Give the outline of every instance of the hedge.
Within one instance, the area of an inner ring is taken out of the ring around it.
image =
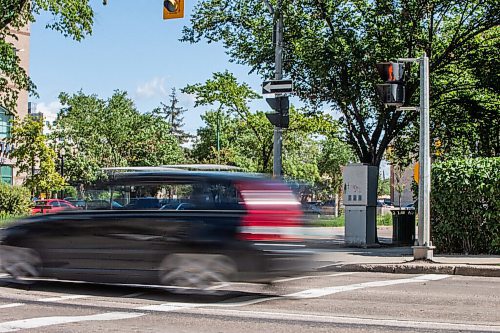
[[[480,254],[500,254],[500,157],[492,158],[457,159],[432,164],[431,223],[432,239],[438,252],[451,253]]]
[[[32,203],[30,199],[30,193],[28,189],[20,186],[12,186],[4,183],[0,181],[0,219],[11,218],[9,217],[27,215],[31,212]]]

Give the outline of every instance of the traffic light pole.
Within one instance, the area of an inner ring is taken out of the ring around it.
[[[282,0],[278,0],[276,6],[276,14],[277,18],[275,21],[275,27],[274,25],[276,39],[275,44],[275,79],[280,81],[283,77],[282,63],[283,53],[283,18],[281,4],[282,6]],[[280,177],[282,173],[282,128],[276,125],[274,129],[273,144],[273,177]],[[282,94],[276,94],[276,97],[280,96]]]
[[[420,115],[419,144],[419,175],[418,212],[418,243],[413,248],[414,259],[417,260],[421,259],[432,260],[434,247],[430,239],[430,203],[431,181],[430,139],[430,126],[429,97],[430,93],[429,72],[429,59],[425,53],[422,57],[417,59],[413,58],[402,58],[397,60],[400,62],[419,62],[420,72],[420,105],[419,109]]]
[[[414,253],[414,259],[422,259],[433,260],[433,248],[430,238],[430,201],[431,179],[430,146],[430,131],[429,98],[430,89],[429,78],[429,58],[425,54],[419,59],[420,67],[420,109],[419,152],[419,175],[420,173],[418,204],[418,245],[413,247]]]

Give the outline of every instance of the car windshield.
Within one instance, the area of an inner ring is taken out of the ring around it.
[[[39,200],[41,201],[36,201],[35,204],[35,206],[45,206],[50,205],[49,202],[44,200],[45,201],[43,201]]]

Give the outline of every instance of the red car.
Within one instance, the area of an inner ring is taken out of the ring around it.
[[[78,207],[74,206],[69,202],[65,200],[57,199],[47,199],[45,200],[39,200],[35,202],[35,206],[32,210],[32,215],[38,214],[55,213],[65,210],[78,209]]]

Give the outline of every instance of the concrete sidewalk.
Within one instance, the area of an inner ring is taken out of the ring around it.
[[[392,245],[392,227],[379,227],[377,231],[379,238],[380,246],[365,248],[347,247],[344,242],[344,227],[306,227],[305,234],[309,247],[315,251],[317,265],[321,271],[362,271],[404,273],[437,273],[454,275],[487,276],[500,277],[500,256],[486,255],[449,255],[435,254],[433,261],[414,261],[412,246],[401,247]]]

